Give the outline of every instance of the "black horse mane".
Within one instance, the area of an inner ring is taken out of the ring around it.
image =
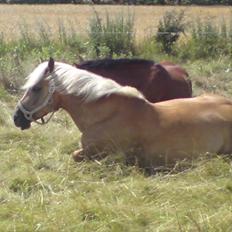
[[[76,66],[81,69],[96,68],[101,68],[108,69],[117,67],[123,65],[131,65],[129,64],[138,65],[146,65],[150,66],[154,64],[155,62],[151,60],[141,59],[134,58],[134,59],[123,58],[117,59],[113,59],[105,58],[107,59],[91,60],[85,61],[78,64]]]

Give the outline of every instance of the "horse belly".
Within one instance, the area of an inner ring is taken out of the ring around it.
[[[171,164],[179,160],[187,159],[191,159],[199,156],[207,152],[214,153],[227,153],[232,151],[231,146],[231,138],[232,140],[231,132],[229,124],[225,123],[224,125],[220,125],[220,124],[212,126],[209,124],[202,127],[197,127],[193,128],[186,126],[181,128],[172,130],[165,131],[165,130],[158,134],[151,140],[146,144],[145,149],[146,158],[150,163],[153,162],[160,164]]]

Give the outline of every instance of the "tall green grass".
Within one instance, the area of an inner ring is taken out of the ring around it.
[[[232,210],[231,206],[232,198],[232,186],[231,157],[201,154],[199,159],[194,160],[182,171],[174,169],[169,172],[159,172],[152,176],[147,176],[144,171],[135,166],[126,166],[124,157],[120,154],[111,154],[102,161],[86,161],[79,163],[74,163],[71,157],[72,152],[79,147],[80,133],[65,111],[57,112],[51,122],[43,127],[33,124],[31,130],[21,131],[13,125],[12,117],[15,105],[22,94],[19,87],[23,83],[25,78],[42,59],[47,59],[51,54],[57,60],[62,60],[70,63],[78,59],[78,54],[83,54],[88,58],[92,58],[88,38],[82,38],[75,29],[68,29],[60,24],[59,36],[55,39],[46,24],[38,24],[39,29],[36,36],[31,36],[29,29],[22,29],[22,40],[9,42],[3,40],[1,44],[0,81],[0,171],[0,231],[73,231],[88,232],[92,231],[105,232],[168,231],[202,231],[223,232],[232,230]],[[194,87],[194,95],[210,91],[228,96],[232,96],[231,64],[227,56],[195,60],[197,56],[192,56],[191,48],[183,65],[189,73]],[[142,56],[151,59],[163,59],[181,62],[181,58],[168,55],[159,51],[155,40],[151,44],[148,40],[135,51]]]
[[[231,57],[232,53],[231,47],[232,37],[232,31],[231,22],[229,23],[222,20],[220,24],[214,24],[213,19],[209,19],[203,22],[199,20],[193,24],[190,33],[190,37],[184,45],[179,49],[182,49],[181,55],[192,58],[192,59],[207,58],[212,57],[210,58],[215,58],[219,56],[227,56]]]
[[[187,24],[184,20],[184,10],[179,11],[173,10],[171,11],[167,11],[159,22],[157,33],[155,37],[155,40],[161,45],[161,49],[166,53],[171,54],[173,51],[173,47],[178,40],[182,33],[183,34],[184,34],[186,25]]]
[[[2,231],[78,231],[82,232],[98,231],[102,232],[141,231],[219,231],[223,232],[232,230],[231,206],[232,196],[231,168],[230,159],[223,157],[208,157],[204,156],[190,165],[188,169],[182,172],[158,173],[153,176],[147,176],[136,167],[125,165],[121,156],[112,154],[100,162],[88,161],[80,163],[74,163],[69,154],[78,147],[79,135],[78,131],[65,113],[59,112],[49,124],[43,127],[34,125],[30,130],[22,132],[13,126],[10,119],[11,109],[9,108],[5,113],[4,119],[7,123],[0,126],[0,147],[1,151],[0,162],[1,175],[0,180],[1,185],[0,194],[0,227]]]
[[[92,47],[97,57],[102,56],[107,56],[111,57],[115,54],[116,55],[127,55],[134,54],[135,44],[134,18],[133,13],[132,15],[129,11],[127,15],[122,13],[113,18],[111,17],[109,12],[106,12],[105,17],[101,18],[99,14],[95,11],[94,17],[90,20],[89,27],[89,40]]]
[[[222,18],[221,22],[216,24],[213,18],[209,18],[206,20],[198,20],[194,22],[186,21],[185,17],[185,10],[180,11],[167,11],[166,13],[160,21],[158,27],[158,31],[154,30],[147,36],[145,40],[140,43],[139,49],[139,53],[146,56],[149,56],[149,50],[151,51],[150,54],[156,52],[158,57],[162,54],[167,54],[175,59],[177,57],[182,60],[186,60],[209,59],[228,56],[229,60],[232,55],[231,45],[232,43],[232,14],[230,19],[226,21]]]
[[[191,25],[184,22],[184,10],[178,13],[168,12],[164,16],[160,23],[158,30],[149,35],[145,36],[144,41],[135,42],[136,32],[134,26],[134,14],[128,11],[127,13],[123,12],[114,18],[110,17],[109,12],[102,16],[95,12],[93,17],[89,24],[89,29],[88,34],[84,36],[71,22],[67,23],[57,20],[57,34],[52,34],[50,26],[46,22],[38,21],[36,31],[32,32],[26,22],[22,21],[19,26],[20,30],[20,39],[8,41],[4,38],[4,34],[0,34],[0,81],[5,88],[11,91],[16,91],[21,83],[19,76],[25,76],[30,68],[30,64],[25,68],[22,64],[25,60],[34,63],[44,60],[51,56],[63,61],[71,63],[78,62],[80,55],[86,59],[104,57],[124,57],[139,56],[158,61],[163,58],[166,59],[167,55],[172,60],[183,60],[208,59],[223,56],[231,57],[232,51],[231,45],[232,39],[232,17],[229,22],[222,21],[218,24],[214,24],[213,20],[193,22]],[[182,35],[185,31],[185,36]],[[188,24],[188,31],[186,26]]]

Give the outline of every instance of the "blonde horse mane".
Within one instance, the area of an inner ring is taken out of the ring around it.
[[[43,62],[34,69],[32,73],[28,76],[27,81],[22,88],[27,89],[31,88],[37,84],[44,79],[49,80],[53,78],[55,85],[56,90],[62,94],[66,95],[70,95],[81,96],[84,101],[93,101],[98,99],[104,96],[108,96],[112,94],[126,95],[131,96],[138,98],[145,99],[141,93],[136,89],[128,86],[124,87],[120,85],[114,81],[110,79],[104,78],[100,76],[84,70],[78,69],[71,65],[59,62],[55,62],[54,71],[47,76],[45,74],[48,66],[48,62]]]

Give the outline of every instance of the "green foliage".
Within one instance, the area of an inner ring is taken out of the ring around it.
[[[203,23],[199,22],[197,24],[195,28],[193,28],[192,35],[192,42],[194,45],[195,50],[194,48],[193,55],[197,58],[201,58],[199,57],[205,58],[209,55],[210,56],[217,56],[219,51],[219,45],[221,37],[218,28],[212,22],[208,21]]]
[[[3,0],[3,3],[16,4],[47,4],[62,3],[73,3],[73,1],[71,0]]]
[[[161,44],[161,48],[164,52],[169,54],[173,52],[173,47],[179,38],[181,33],[184,33],[185,31],[184,15],[184,11],[179,11],[173,10],[165,13],[163,17],[159,22],[158,29],[156,37],[156,41],[160,43]]]
[[[167,5],[178,4],[189,5],[193,4],[200,5],[213,5],[217,4],[226,5],[232,5],[232,0],[136,0],[125,0],[124,3],[128,4],[132,4],[151,5]],[[60,3],[64,4],[64,3],[68,4],[73,3],[84,3],[88,4],[90,2],[87,0],[0,0],[0,3],[19,4],[49,4]],[[116,1],[110,1],[112,0],[106,1],[102,1],[98,0],[100,1],[94,1],[94,4],[115,4]]]
[[[232,3],[232,1],[230,0],[182,0],[182,3],[185,4],[189,4],[204,5],[215,5],[220,4],[227,5],[227,4],[231,5]]]
[[[111,232],[126,231],[130,232],[139,231],[232,231],[231,213],[232,189],[231,157],[220,157],[213,155],[209,157],[202,155],[200,159],[187,164],[187,169],[182,172],[173,170],[169,173],[158,173],[153,176],[147,176],[138,167],[125,165],[125,158],[120,154],[113,154],[101,161],[86,161],[79,163],[74,163],[70,155],[73,151],[79,147],[80,135],[75,125],[65,112],[58,112],[48,125],[42,127],[32,124],[32,128],[27,131],[21,131],[13,125],[12,118],[14,108],[22,93],[11,94],[12,84],[17,90],[24,81],[24,77],[40,62],[40,58],[45,59],[52,55],[58,60],[64,60],[70,63],[76,61],[79,52],[87,56],[90,51],[90,43],[87,38],[83,39],[72,29],[63,28],[60,24],[59,39],[54,39],[49,32],[49,28],[45,24],[35,37],[28,34],[29,42],[25,43],[21,40],[10,42],[3,41],[0,52],[4,54],[0,59],[0,105],[1,109],[0,120],[0,181],[1,185],[0,194],[0,227],[2,231],[88,231]],[[209,55],[206,60],[193,60],[184,64],[191,77],[194,87],[194,94],[199,94],[208,91],[230,96],[232,92],[231,67],[230,59],[223,57],[211,59]],[[179,58],[160,53],[156,41],[141,41],[138,52],[143,57],[159,61],[164,59],[171,60]],[[108,47],[103,46],[100,51],[101,55],[107,56],[110,52]],[[219,32],[229,35],[230,27],[223,25]],[[191,48],[185,57],[191,58]]]
[[[111,19],[108,12],[103,19],[96,13],[90,24],[89,38],[80,35],[71,22],[65,24],[60,21],[57,22],[58,36],[56,37],[51,33],[51,29],[46,22],[38,21],[38,30],[33,34],[27,24],[23,21],[20,25],[21,32],[18,40],[8,41],[4,39],[3,33],[0,38],[0,86],[9,93],[18,93],[26,75],[33,67],[32,63],[38,64],[41,60],[45,60],[51,56],[69,63],[73,63],[78,61],[80,55],[86,59],[104,57],[123,57],[127,56],[131,57],[135,54],[148,59],[153,59],[158,62],[163,59],[174,60],[180,58],[183,60],[189,59],[193,60],[200,59],[207,59],[225,56],[231,57],[232,53],[232,17],[226,22],[222,20],[220,24],[214,24],[214,20],[202,21],[199,20],[189,25],[189,29],[183,39],[179,39],[179,33],[185,32],[185,26],[182,22],[184,15],[183,11],[177,13],[173,12],[168,12],[160,22],[159,29],[160,35],[158,34],[155,41],[153,35],[145,39],[135,46],[133,24],[134,20],[130,13],[126,16],[122,14],[115,18]],[[166,31],[175,31],[175,33],[161,34]],[[163,53],[170,53],[171,57]],[[197,83],[202,86],[201,80]]]
[[[48,24],[46,22],[42,21],[38,21],[37,26],[38,40],[39,38],[40,43],[44,44],[45,45],[50,45],[52,41],[50,30],[50,28]]]
[[[231,231],[231,168],[230,159],[221,157],[202,158],[189,165],[189,169],[183,172],[167,173],[159,173],[149,177],[144,175],[142,170],[132,166],[126,166],[123,161],[123,157],[117,158],[112,155],[99,162],[90,162],[74,163],[65,150],[63,144],[78,144],[77,130],[74,125],[64,130],[63,124],[67,119],[65,115],[58,113],[59,121],[51,121],[45,128],[33,125],[30,131],[21,132],[11,124],[7,128],[0,127],[1,151],[1,158],[0,167],[2,174],[0,178],[1,183],[0,198],[0,221],[1,231],[78,231],[82,232],[98,230],[102,232],[135,231],[175,231]]]
[[[232,54],[231,46],[232,38],[232,23],[228,24],[223,20],[221,23],[217,24],[214,23],[213,19],[209,19],[205,21],[198,21],[192,25],[189,38],[185,44],[181,44],[179,48],[179,55],[184,58],[190,58],[195,59],[212,57],[215,58],[219,56],[224,56],[226,55],[231,56]]]
[[[119,55],[128,55],[134,53],[134,39],[135,35],[133,27],[134,27],[134,17],[128,11],[128,15],[120,14],[114,18],[110,17],[109,12],[106,12],[105,19],[101,19],[98,13],[95,11],[95,15],[90,22],[89,27],[89,36],[90,44],[93,50],[97,57],[102,56],[107,56],[112,57],[114,54]]]
[[[136,3],[136,4],[147,5],[164,5],[165,4],[165,0],[137,0]]]
[[[3,86],[2,87],[0,82],[0,101],[8,102],[7,101],[9,102],[11,100],[11,96],[6,90]],[[3,112],[3,107],[2,110],[1,112]],[[0,81],[1,83],[1,79]]]
[[[10,183],[9,189],[14,192],[18,192],[20,194],[25,194],[23,195],[28,196],[35,187],[37,183],[38,182],[34,179],[28,178],[24,179],[20,178],[16,177],[18,178],[13,179],[11,185]]]
[[[80,36],[77,31],[74,30],[71,23],[68,25],[71,27],[65,27],[63,23],[60,21],[57,22],[58,32],[58,38],[51,34],[51,30],[48,24],[42,21],[38,21],[36,33],[33,33],[25,21],[23,21],[19,24],[20,32],[20,38],[16,40],[8,41],[4,39],[3,33],[0,38],[0,85],[6,90],[11,93],[17,93],[24,80],[30,69],[33,62],[38,63],[42,60],[47,60],[49,56],[53,56],[61,60],[68,60],[71,62],[76,62],[79,54],[86,53],[86,46],[83,42],[83,37]],[[25,60],[29,63],[25,66]],[[24,65],[21,63],[24,62]]]

